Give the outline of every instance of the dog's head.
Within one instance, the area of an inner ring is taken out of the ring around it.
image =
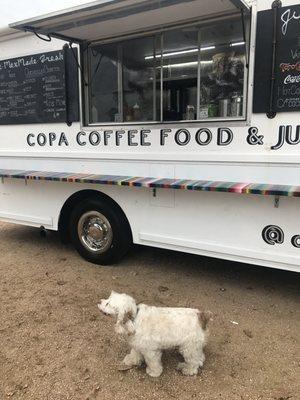
[[[110,295],[107,299],[102,299],[98,305],[99,310],[106,315],[115,316],[117,319],[117,325],[123,325],[130,320],[134,319],[137,313],[137,306],[135,300],[130,296],[126,294],[122,294],[112,291]]]

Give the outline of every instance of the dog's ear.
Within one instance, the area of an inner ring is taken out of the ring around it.
[[[133,322],[134,320],[134,316],[132,311],[127,311],[129,312],[125,313],[123,320],[123,324],[125,324],[129,321]]]
[[[133,322],[134,320],[134,316],[132,312],[133,311],[129,311],[124,314],[119,314],[115,328],[116,333],[124,335],[133,335],[134,331],[134,327]],[[127,323],[130,322],[129,324]]]
[[[209,311],[200,311],[198,315],[199,321],[201,326],[203,330],[206,330],[207,328],[208,323],[212,320],[213,314]]]
[[[117,319],[117,322],[121,324],[125,324],[129,321],[133,322],[134,320],[133,310],[132,312],[131,310],[124,313],[125,312],[120,312]]]

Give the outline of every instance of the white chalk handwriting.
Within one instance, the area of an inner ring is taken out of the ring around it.
[[[297,16],[296,11],[291,11],[293,10],[289,9],[282,14],[281,19],[283,23],[282,28],[282,33],[284,36],[286,35],[291,21],[294,21],[299,20],[300,23],[300,15],[298,15]]]

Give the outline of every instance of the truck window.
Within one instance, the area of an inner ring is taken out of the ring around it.
[[[241,18],[233,18],[203,25],[195,24],[170,29],[124,40],[99,43],[90,45],[86,53],[84,65],[87,78],[85,98],[87,124],[167,122],[202,121],[216,119],[243,119],[245,115],[245,104],[247,71],[246,66],[246,45]]]

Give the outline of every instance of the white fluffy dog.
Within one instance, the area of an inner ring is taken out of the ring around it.
[[[116,316],[117,320],[115,327],[115,331],[119,334],[125,336],[131,348],[131,352],[125,357],[122,363],[122,369],[128,369],[140,365],[144,360],[147,366],[146,372],[153,377],[159,377],[163,370],[161,360],[162,350],[178,348],[184,358],[185,362],[178,364],[178,368],[184,375],[194,375],[198,373],[198,369],[203,366],[205,358],[203,351],[207,341],[208,333],[207,325],[213,315],[209,312],[203,312],[197,309],[185,308],[179,308],[157,307],[141,304],[137,305],[134,299],[126,294],[120,294],[112,291],[108,299],[102,299],[98,306],[101,311],[107,315]]]

